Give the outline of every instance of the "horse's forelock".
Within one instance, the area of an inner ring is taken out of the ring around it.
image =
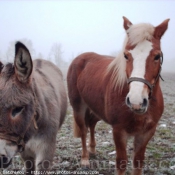
[[[153,38],[154,32],[155,29],[153,25],[145,23],[140,23],[142,24],[136,24],[131,26],[127,31],[128,40],[131,45],[135,45],[145,40],[151,40]]]

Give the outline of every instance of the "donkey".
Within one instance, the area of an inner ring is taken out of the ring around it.
[[[15,46],[15,56],[14,63],[9,63],[4,65],[0,62],[0,161],[1,168],[7,168],[11,163],[13,157],[20,151],[21,156],[24,161],[26,170],[26,174],[30,175],[37,171],[41,173],[45,170],[45,173],[51,169],[54,154],[56,146],[56,135],[64,120],[66,115],[67,105],[67,97],[64,85],[62,73],[55,65],[48,61],[40,59],[32,60],[29,50],[21,42],[17,42]]]
[[[119,55],[115,58],[94,53],[84,53],[75,58],[72,62],[69,68],[67,77],[68,85],[68,93],[73,110],[75,122],[74,125],[74,136],[81,137],[82,145],[82,151],[81,164],[84,166],[89,166],[89,153],[94,153],[96,144],[94,135],[95,125],[101,119],[112,126],[113,132],[113,137],[117,153],[116,158],[117,175],[124,175],[128,161],[126,149],[128,137],[134,137],[134,146],[133,167],[132,175],[141,175],[146,147],[149,141],[155,132],[157,124],[163,112],[164,107],[162,94],[159,82],[161,67],[163,61],[163,57],[160,44],[161,38],[167,29],[169,19],[165,20],[159,25],[155,27],[150,24],[140,23],[142,24],[133,24],[125,17],[123,17],[124,21],[123,25],[126,32],[126,38],[122,50]],[[88,151],[86,144],[87,129],[90,128],[89,152]]]

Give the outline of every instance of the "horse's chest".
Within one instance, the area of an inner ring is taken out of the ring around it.
[[[151,129],[155,126],[155,122],[153,121],[151,117],[143,117],[139,119],[135,118],[128,123],[126,129],[127,133],[132,134],[130,135],[137,133],[141,133],[139,132],[143,133],[146,132]]]

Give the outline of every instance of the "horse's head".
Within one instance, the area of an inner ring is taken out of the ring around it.
[[[31,122],[33,118],[35,110],[34,108],[35,101],[31,84],[32,78],[31,79],[32,67],[32,62],[30,54],[28,50],[22,43],[18,42],[15,46],[15,57],[14,64],[10,63],[4,65],[0,62],[0,168],[4,168],[8,166],[13,156],[23,148],[25,143],[30,136],[29,131],[33,126],[33,124],[31,128]]]
[[[124,29],[126,30],[127,36],[126,44],[124,48],[124,57],[126,60],[126,72],[128,80],[129,87],[129,91],[126,98],[126,103],[129,108],[133,111],[137,113],[146,113],[149,103],[149,99],[152,95],[153,87],[158,84],[161,68],[162,60],[163,62],[163,57],[161,49],[160,42],[162,36],[167,29],[169,18],[156,27],[149,24],[141,24],[133,25],[127,18],[123,17],[124,19]]]

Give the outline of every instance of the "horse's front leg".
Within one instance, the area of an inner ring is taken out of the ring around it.
[[[90,134],[89,147],[89,153],[91,154],[95,154],[96,152],[96,148],[95,150],[96,145],[95,136],[95,127],[97,123],[99,120],[100,119],[96,118],[93,114],[90,114],[92,118],[91,119],[89,123]]]
[[[155,132],[155,128],[151,130],[141,134],[137,134],[134,139],[134,145],[133,162],[133,166],[132,175],[142,175],[142,170],[144,163],[144,156],[146,148],[147,145],[149,141],[154,134]]]
[[[126,149],[127,141],[127,133],[123,130],[121,130],[121,129],[117,127],[113,127],[113,136],[114,140],[117,153],[116,160],[117,175],[124,175],[126,170],[127,162],[128,162]]]

